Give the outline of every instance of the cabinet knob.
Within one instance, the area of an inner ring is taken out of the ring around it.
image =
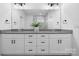
[[[45,51],[45,49],[41,49],[41,51]]]

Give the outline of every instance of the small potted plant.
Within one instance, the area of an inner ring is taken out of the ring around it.
[[[35,32],[38,32],[39,31],[40,23],[41,22],[33,21],[32,26],[33,27]]]

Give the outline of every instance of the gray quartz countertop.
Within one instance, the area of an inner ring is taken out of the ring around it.
[[[12,29],[10,30],[0,30],[0,34],[72,34],[74,32],[72,30],[60,29],[43,29],[38,31],[40,32],[34,32],[34,30],[32,29]]]

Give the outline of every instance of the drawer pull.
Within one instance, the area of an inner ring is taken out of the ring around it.
[[[46,42],[42,42],[40,43],[44,43]]]
[[[13,40],[11,40],[11,44],[13,44]]]
[[[45,51],[45,49],[41,49],[41,51]]]
[[[45,37],[45,35],[40,36],[43,37]]]
[[[34,51],[32,50],[27,50],[30,51]]]
[[[60,41],[58,39],[58,45]]]
[[[29,35],[29,37],[32,37],[32,35]]]
[[[14,45],[16,43],[15,39],[14,41]]]
[[[60,40],[60,45],[62,42],[62,40]]]
[[[33,42],[29,42],[27,43],[31,43]]]

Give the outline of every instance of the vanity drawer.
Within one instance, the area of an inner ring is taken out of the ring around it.
[[[26,39],[25,41],[25,45],[30,46],[36,46],[36,39]]]
[[[40,54],[48,54],[48,47],[37,47],[37,53]]]
[[[48,39],[37,39],[37,46],[48,46],[49,42]]]
[[[49,34],[49,38],[60,38],[61,37],[66,38],[70,38],[72,34]]]
[[[24,40],[24,34],[2,34],[2,38],[20,38],[18,39],[23,38]]]
[[[27,38],[31,39],[36,38],[36,34],[25,34],[25,38]]]
[[[44,39],[48,38],[48,34],[39,34],[38,33],[37,38]]]
[[[34,47],[25,47],[25,54],[28,55],[36,54],[36,48]]]

